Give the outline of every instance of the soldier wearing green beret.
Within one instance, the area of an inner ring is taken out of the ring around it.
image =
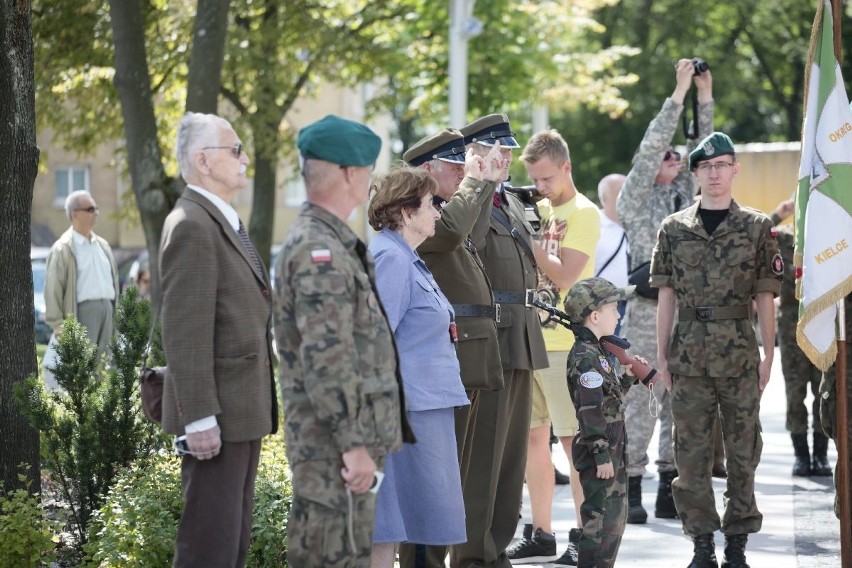
[[[537,274],[532,245],[533,229],[527,220],[520,200],[501,186],[507,179],[513,151],[519,147],[506,114],[493,114],[478,119],[460,129],[468,149],[484,158],[497,148],[504,159],[485,232],[472,235],[494,293],[494,301],[500,305],[500,318],[497,324],[500,357],[503,371],[504,389],[480,391],[476,419],[473,428],[473,455],[467,477],[475,482],[464,484],[465,502],[468,519],[468,542],[452,547],[451,558],[453,566],[465,567],[474,566],[492,567],[509,565],[506,548],[511,544],[517,525],[522,496],[531,412],[533,370],[547,367],[548,361],[537,311],[531,304],[537,283]]]
[[[616,209],[630,245],[629,271],[646,276],[658,229],[664,218],[691,205],[696,191],[696,181],[686,169],[679,153],[672,148],[687,94],[691,88],[696,89],[697,99],[698,132],[691,133],[694,138],[687,139],[687,151],[692,150],[699,140],[713,131],[714,111],[711,70],[696,75],[693,61],[683,58],[675,66],[675,88],[648,127],[635,153],[632,165],[617,200]],[[648,412],[648,393],[643,389],[631,389],[626,396],[626,422],[628,434],[627,459],[629,505],[628,524],[644,524],[647,520],[647,513],[642,505],[642,477],[649,462],[647,451],[658,420],[660,425],[657,464],[659,482],[654,514],[658,518],[676,518],[670,483],[676,475],[672,432],[671,399],[659,381],[654,388],[654,393],[660,403],[659,417]],[[622,333],[629,338],[635,351],[652,355],[657,351],[655,319],[657,306],[656,298],[647,294],[648,286],[640,286],[638,291],[628,299]]]
[[[280,379],[285,418],[288,460],[292,471],[293,500],[288,527],[288,560],[291,565],[309,568],[370,567],[375,496],[372,490],[385,455],[415,438],[408,427],[395,347],[389,325],[375,291],[373,257],[345,222],[354,209],[366,204],[371,171],[381,146],[380,138],[365,125],[330,115],[301,129],[297,143],[302,157],[307,199],[287,236],[276,269],[274,323],[282,366]]]
[[[579,539],[577,565],[607,568],[614,566],[626,522],[627,513],[625,453],[624,394],[637,380],[629,368],[620,374],[618,360],[601,345],[600,338],[614,333],[620,318],[618,303],[633,293],[634,287],[618,288],[606,279],[596,277],[582,280],[573,285],[566,296],[565,309],[572,322],[579,324],[573,329],[576,339],[567,358],[567,379],[570,395],[578,416],[579,432],[572,447],[573,463],[579,472],[584,498],[581,508],[582,532]],[[643,363],[647,363],[643,358],[637,357]]]
[[[659,374],[672,398],[678,476],[672,483],[675,505],[685,533],[694,540],[694,556],[690,568],[716,567],[713,533],[721,528],[725,536],[725,567],[746,568],[745,550],[748,534],[759,531],[763,521],[754,496],[755,473],[763,447],[759,419],[760,397],[768,381],[774,352],[770,347],[761,356],[751,321],[751,306],[754,299],[763,346],[775,345],[774,297],[780,293],[783,264],[769,218],[756,210],[738,205],[732,197],[732,184],[739,170],[732,139],[717,131],[703,140],[689,156],[688,165],[701,189],[700,201],[663,221],[652,256],[650,284],[659,289],[657,328]],[[713,456],[712,424],[720,408],[728,470],[725,512],[721,519],[716,509],[711,476]]]

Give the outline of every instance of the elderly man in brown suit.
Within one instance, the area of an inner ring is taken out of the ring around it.
[[[489,283],[473,241],[483,241],[489,226],[489,216],[499,169],[491,168],[488,176],[481,180],[466,174],[464,136],[456,129],[446,129],[419,141],[406,151],[403,158],[410,165],[428,170],[438,183],[436,199],[441,205],[441,217],[435,225],[435,234],[418,247],[419,253],[433,274],[442,291],[452,303],[456,317],[458,338],[457,349],[462,381],[471,404],[456,409],[455,419],[457,447],[463,485],[468,538],[482,543],[492,507],[487,500],[480,499],[474,494],[477,488],[491,483],[486,476],[491,470],[490,455],[479,453],[478,464],[471,465],[475,435],[473,431],[481,392],[504,388],[495,322],[496,312]],[[402,568],[442,568],[448,547],[403,543],[400,547],[400,564]]]
[[[271,331],[272,308],[268,273],[250,241],[236,211],[228,203],[247,185],[246,170],[248,160],[237,135],[227,121],[214,115],[187,113],[179,125],[176,150],[178,163],[187,187],[164,223],[160,261],[163,345],[168,364],[163,403],[163,428],[167,433],[185,437],[181,475],[185,505],[178,529],[174,567],[241,567],[245,564],[250,536],[254,488],[262,437],[277,430],[277,409],[272,368]]]

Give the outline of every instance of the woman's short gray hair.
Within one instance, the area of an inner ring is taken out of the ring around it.
[[[178,128],[176,144],[176,157],[181,174],[184,178],[195,173],[195,168],[193,157],[205,146],[218,144],[218,134],[221,127],[229,124],[226,120],[216,115],[199,113],[187,112],[181,120]]]

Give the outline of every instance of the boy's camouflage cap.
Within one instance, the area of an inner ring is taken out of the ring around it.
[[[581,323],[593,311],[606,304],[626,299],[634,291],[635,286],[628,286],[624,288],[619,288],[604,278],[595,277],[579,281],[572,286],[565,297],[564,308],[573,323]]]

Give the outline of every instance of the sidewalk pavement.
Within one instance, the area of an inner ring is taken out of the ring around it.
[[[771,377],[761,404],[764,449],[756,477],[756,496],[758,508],[764,515],[762,531],[750,536],[747,548],[747,558],[751,568],[823,568],[840,566],[839,522],[833,514],[834,485],[831,477],[795,478],[791,476],[793,453],[789,434],[785,428],[785,388],[780,366],[780,354],[776,351]],[[627,525],[616,565],[653,568],[687,566],[692,558],[692,542],[682,534],[680,521],[654,518],[653,513],[657,484],[654,460],[657,455],[657,436],[655,432],[649,452],[651,467],[643,480],[643,503],[650,516],[646,525]],[[556,486],[553,507],[553,529],[557,536],[558,555],[564,551],[569,529],[576,527],[575,512],[569,486]],[[515,538],[520,539],[524,522],[531,522],[528,495],[525,488],[523,513]],[[568,472],[568,460],[561,448],[554,445],[554,462],[561,471]],[[717,508],[721,513],[726,480],[714,479]],[[716,532],[717,556],[721,564],[724,537]],[[835,448],[831,443],[829,456],[832,466],[836,461]],[[530,567],[546,567],[552,564],[525,564]],[[810,407],[810,396],[806,404]]]

